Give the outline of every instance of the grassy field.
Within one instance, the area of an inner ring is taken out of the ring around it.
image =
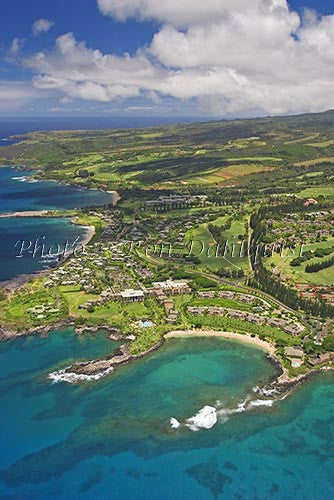
[[[198,184],[207,184],[220,183],[225,182],[232,179],[249,175],[254,173],[258,173],[264,171],[270,171],[274,167],[257,164],[252,164],[246,163],[244,164],[239,164],[223,167],[204,174],[200,176],[198,175],[196,176],[183,178],[182,184],[186,185],[187,184],[191,185]]]
[[[283,117],[278,119],[260,118],[251,120],[221,121],[153,127],[142,129],[115,129],[94,131],[74,131],[36,132],[26,135],[21,142],[1,148],[1,162],[5,165],[28,165],[39,170],[38,177],[55,179],[89,187],[107,189],[165,187],[178,190],[184,186],[196,186],[213,187],[248,177],[253,180],[255,175],[272,174],[274,186],[277,173],[282,170],[288,174],[289,167],[310,166],[323,163],[334,164],[332,130],[333,112],[320,114]],[[322,158],[322,151],[326,153]]]
[[[333,164],[334,162],[334,157],[321,157],[319,158],[305,160],[298,162],[294,163],[294,166],[299,167],[303,167],[319,165],[329,163],[329,164]]]
[[[316,198],[320,196],[329,197],[331,198],[334,197],[334,184],[330,185],[320,186],[316,186],[304,189],[298,193],[300,197],[307,198],[309,197]]]
[[[276,270],[280,273],[288,277],[291,283],[308,283],[314,285],[327,285],[331,284],[334,285],[334,266],[315,273],[306,273],[305,269],[310,262],[314,263],[329,259],[325,257],[322,259],[318,258],[314,258],[309,261],[302,263],[300,266],[294,267],[290,265],[291,261],[297,256],[285,255],[281,256],[275,252],[272,258],[263,260],[267,268],[271,268],[271,264],[274,264]],[[334,238],[330,238],[328,241],[313,243],[315,244],[304,245],[304,252],[311,250],[313,251],[319,248],[331,248],[334,244]]]
[[[231,225],[231,229],[225,230],[222,234],[223,242],[228,244],[229,251],[227,251],[223,257],[223,246],[220,244],[218,251],[221,255],[217,256],[217,244],[208,228],[208,224],[202,224],[197,228],[188,232],[186,238],[188,242],[191,241],[196,242],[193,247],[194,249],[194,255],[198,257],[201,263],[199,267],[200,270],[207,270],[215,272],[223,268],[234,270],[244,269],[245,271],[249,270],[249,263],[247,257],[239,257],[241,250],[241,243],[238,239],[238,235],[244,235],[245,231],[245,224],[247,221],[247,216],[239,220],[234,220]],[[217,226],[221,226],[226,223],[228,216],[216,218],[212,223]]]
[[[334,140],[332,139],[328,140],[322,141],[321,142],[311,143],[307,144],[307,145],[318,148],[327,148],[334,145]]]

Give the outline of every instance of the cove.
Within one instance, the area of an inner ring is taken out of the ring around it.
[[[113,195],[102,191],[82,189],[46,181],[30,182],[32,172],[19,170],[9,167],[2,167],[0,171],[0,213],[53,209],[70,209],[94,205],[101,205],[113,202]],[[9,280],[21,275],[47,269],[55,263],[55,259],[23,258],[16,258],[18,250],[17,242],[21,240],[35,241],[40,237],[45,237],[44,241],[47,249],[54,244],[63,245],[66,240],[73,242],[78,238],[81,242],[85,237],[87,231],[85,227],[73,225],[67,218],[30,218],[0,218],[0,227],[1,240],[0,249],[0,281]]]
[[[171,339],[161,349],[148,357],[119,369],[110,377],[81,385],[53,384],[47,378],[49,371],[62,368],[75,359],[99,357],[115,346],[102,335],[78,337],[70,331],[55,332],[47,338],[34,337],[22,339],[0,346],[1,379],[0,384],[3,406],[1,414],[0,441],[3,448],[0,457],[0,494],[2,498],[87,499],[160,498],[164,499],[199,498],[272,498],[321,499],[333,494],[334,441],[333,436],[334,394],[333,376],[329,374],[320,375],[287,398],[268,408],[254,408],[250,411],[232,414],[221,420],[210,430],[171,429],[170,422],[172,415],[182,421],[206,405],[218,406],[223,409],[236,408],[253,390],[254,386],[264,384],[277,375],[275,366],[269,362],[264,352],[254,347],[223,339]]]

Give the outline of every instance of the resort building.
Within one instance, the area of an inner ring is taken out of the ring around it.
[[[140,302],[144,301],[145,296],[143,290],[138,290],[128,289],[121,292],[120,293],[121,298],[125,301],[128,302]]]
[[[285,354],[290,361],[293,368],[298,368],[302,366],[304,362],[304,352],[302,348],[296,347],[285,347]]]
[[[163,293],[173,295],[187,294],[191,293],[191,290],[188,284],[187,280],[168,280],[164,282],[155,282],[152,284],[155,291],[160,291],[161,289]]]

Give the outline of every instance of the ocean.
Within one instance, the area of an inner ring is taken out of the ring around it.
[[[31,337],[0,345],[0,386],[2,405],[0,417],[0,498],[58,500],[151,499],[269,499],[321,500],[332,497],[334,490],[333,466],[334,462],[333,422],[334,406],[334,378],[328,374],[319,376],[286,399],[270,406],[254,407],[247,411],[236,411],[247,397],[254,397],[253,388],[275,376],[276,369],[261,350],[237,342],[220,339],[200,339],[170,340],[161,350],[143,360],[119,368],[111,377],[79,385],[53,383],[47,378],[50,371],[65,367],[74,360],[103,356],[114,347],[103,335],[78,337],[68,330],[54,333],[47,338]],[[183,424],[207,404],[218,409],[218,422],[210,429],[191,430]],[[172,416],[181,422],[180,429],[173,429],[169,423]]]
[[[277,377],[277,367],[268,360],[266,353],[254,347],[225,339],[171,339],[158,351],[143,359],[119,368],[109,377],[78,385],[54,382],[48,376],[76,361],[106,357],[119,345],[103,334],[78,336],[70,329],[52,332],[48,337],[32,336],[0,344],[0,500],[121,500],[125,499],[198,500],[226,499],[251,500],[322,500],[334,496],[334,379],[331,373],[316,376],[284,400],[275,402],[268,397],[260,402],[254,389]],[[67,188],[53,183],[32,183],[12,177],[29,177],[29,173],[6,168],[0,170],[0,212],[80,206],[101,200],[104,194]],[[33,270],[32,265],[48,265],[33,259],[16,259],[13,246],[16,239],[33,238],[46,232],[48,241],[83,235],[85,230],[62,219],[0,219],[0,280]],[[8,125],[5,134],[26,132],[23,121],[20,129],[16,124],[10,133]],[[203,409],[217,415],[217,421],[203,419]],[[38,122],[35,129],[46,128],[46,123]],[[69,128],[68,122],[63,122],[62,128]],[[96,128],[91,121],[89,128]]]
[[[0,255],[0,281],[8,280],[22,274],[27,274],[46,269],[55,263],[57,259],[41,258],[42,253],[37,251],[34,259],[29,252],[23,252],[23,257],[18,257],[23,241],[31,243],[29,250],[32,250],[43,243],[45,249],[44,254],[53,254],[57,252],[56,245],[60,245],[61,250],[65,245],[65,241],[69,241],[70,245],[75,242],[78,237],[81,242],[87,233],[87,228],[71,224],[70,220],[65,218],[0,218],[0,232],[1,236]],[[96,190],[87,190],[46,181],[30,182],[31,172],[19,170],[9,167],[1,167],[0,172],[0,213],[5,213],[17,211],[41,210],[48,209],[70,209],[93,205],[101,205],[113,202],[113,195]],[[30,243],[24,243],[26,249]]]

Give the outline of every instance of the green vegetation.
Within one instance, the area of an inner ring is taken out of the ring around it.
[[[142,353],[147,351],[159,343],[162,339],[162,335],[155,329],[148,329],[146,330],[142,330],[138,336],[135,341],[131,342],[130,346],[130,350],[132,355],[139,355]]]
[[[91,207],[78,211],[53,212],[54,216],[71,217],[74,223],[95,227],[95,238],[81,256],[74,256],[44,278],[34,278],[15,294],[5,290],[0,297],[0,327],[22,330],[69,320],[77,325],[106,326],[134,336],[130,344],[131,353],[138,355],[157,345],[167,331],[176,328],[208,327],[258,336],[276,345],[281,361],[294,373],[306,371],[308,359],[333,350],[334,284],[333,248],[334,144],[332,129],[334,112],[312,115],[200,123],[131,130],[71,131],[31,133],[16,145],[0,148],[4,163],[38,167],[35,177],[53,179],[91,188],[118,190],[121,196],[118,206]],[[305,348],[305,366],[293,370],[283,348],[296,345]],[[180,293],[169,290],[165,293],[166,280],[187,280]],[[254,296],[248,302],[235,295],[217,295],[222,289]],[[207,308],[225,308],[234,312],[214,311]],[[189,314],[188,307],[205,309]],[[121,247],[126,242],[130,242],[131,250]],[[165,282],[160,291],[157,282]]]
[[[268,339],[278,343],[282,342],[286,345],[295,345],[296,340],[281,330],[265,325],[255,325],[244,321],[218,316],[190,316],[189,320],[191,324],[197,327],[208,327],[222,330],[227,332],[231,332],[257,335],[260,339],[264,340]]]
[[[252,120],[223,121],[128,130],[34,132],[24,137],[22,141],[14,145],[0,148],[4,164],[28,165],[40,169],[36,177],[51,178],[89,187],[109,189],[140,189],[149,190],[153,187],[178,190],[191,189],[197,186],[205,190],[220,185],[227,189],[236,186],[258,189],[265,189],[274,186],[276,190],[281,187],[290,192],[292,187],[296,188],[301,166],[306,176],[315,165],[320,165],[331,172],[334,162],[334,142],[331,132],[333,112],[314,115],[293,116],[284,118],[264,118]],[[301,189],[309,187],[299,179]]]

